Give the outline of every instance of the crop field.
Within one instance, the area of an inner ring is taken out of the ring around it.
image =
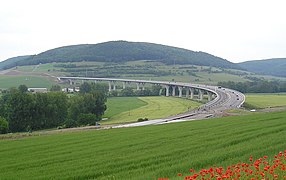
[[[183,179],[177,173],[188,174],[191,167],[197,171],[203,168],[226,166],[235,163],[249,161],[250,154],[255,159],[265,155],[271,157],[278,152],[286,149],[285,138],[286,140],[286,112],[274,112],[276,113],[259,114],[244,116],[238,116],[204,120],[152,126],[116,129],[58,133],[46,135],[36,135],[31,137],[0,140],[0,179],[136,179],[141,180],[162,178],[167,177],[171,179]]]
[[[33,76],[0,76],[0,88],[5,88],[3,89],[14,87],[18,87],[18,86],[23,84],[27,86],[28,87],[45,87],[49,88],[52,86],[52,82],[46,78],[45,77]]]
[[[107,102],[107,106],[108,110],[105,116],[110,119],[106,121],[102,121],[103,124],[111,124],[118,123],[135,122],[139,118],[146,118],[151,119],[162,118],[177,114],[182,113],[195,108],[202,104],[187,99],[168,97],[138,97],[140,98],[133,97],[127,98],[123,97],[123,98],[117,97],[119,98],[112,98]]]
[[[250,106],[254,108],[262,108],[275,107],[286,106],[286,94],[247,94],[246,97],[246,103]]]

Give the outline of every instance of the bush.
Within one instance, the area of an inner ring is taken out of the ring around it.
[[[80,125],[87,125],[92,124],[90,125],[95,125],[95,123],[98,119],[96,116],[96,115],[89,113],[87,114],[80,114],[78,118],[78,121]]]
[[[137,121],[139,122],[148,121],[148,118],[139,118]]]
[[[67,119],[64,123],[64,126],[62,127],[67,128],[77,127],[78,125],[78,124],[75,120],[71,119]]]
[[[0,117],[0,134],[4,134],[8,132],[8,123],[6,119],[2,117]]]

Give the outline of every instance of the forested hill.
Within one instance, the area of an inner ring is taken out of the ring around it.
[[[32,56],[28,55],[27,56],[23,56],[13,57],[6,60],[2,62],[0,62],[0,69],[6,69],[16,66],[18,62],[21,62],[27,60]]]
[[[243,62],[238,64],[239,65],[243,68],[251,72],[254,72],[260,74],[270,75],[277,76],[286,77],[286,58],[277,58],[275,59],[257,60]]]
[[[105,62],[109,62],[122,63],[127,61],[144,60],[154,60],[162,62],[166,64],[187,64],[207,66],[220,67],[226,68],[241,69],[238,65],[221,58],[212,55],[204,52],[196,52],[189,50],[168,46],[150,43],[138,42],[116,41],[111,41],[103,43],[95,44],[90,44],[67,46],[54,49],[35,55],[19,61],[14,61],[10,63],[4,61],[4,62],[0,63],[0,68],[5,69],[21,65],[33,65],[41,63],[62,62],[94,61]],[[3,67],[2,63],[6,63]]]

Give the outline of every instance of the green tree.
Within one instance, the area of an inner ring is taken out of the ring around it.
[[[80,114],[78,118],[78,120],[79,124],[84,125],[95,125],[95,122],[99,120],[98,119],[95,114],[87,113],[89,114]]]
[[[9,97],[7,101],[7,118],[9,122],[9,129],[13,132],[26,131],[32,121],[34,110],[34,104],[33,95],[31,94],[26,93],[22,93],[19,91],[13,91]]]
[[[108,90],[108,86],[104,83],[92,83],[84,82],[80,87],[80,93],[82,94],[94,92],[96,91],[101,92],[105,94],[107,94]]]
[[[4,134],[8,132],[8,123],[6,119],[0,116],[0,134]]]
[[[154,96],[158,96],[160,94],[161,86],[157,85],[153,85],[151,88],[151,95]]]
[[[52,92],[47,94],[50,96],[48,96],[49,104],[47,108],[47,116],[49,116],[48,127],[55,127],[61,124],[65,121],[67,117],[68,107],[68,98],[66,94],[61,92]]]
[[[19,85],[18,90],[22,93],[24,93],[28,91],[28,87],[25,85]]]
[[[90,113],[96,115],[96,118],[100,121],[103,114],[106,109],[105,101],[106,103],[106,97],[103,93],[99,92],[93,92],[88,94],[83,95],[83,104],[84,110],[83,112],[87,114]]]
[[[56,127],[63,124],[66,121],[68,109],[68,98],[66,94],[61,92],[51,92],[47,93],[40,93],[35,95],[35,106],[33,116],[33,121],[31,125],[34,129],[51,128]]]
[[[82,93],[82,94],[91,92],[92,88],[90,84],[91,83],[83,82],[85,83],[81,84],[80,89],[80,93]]]
[[[69,101],[68,114],[68,118],[76,121],[78,120],[78,116],[79,116],[82,111],[83,113],[84,108],[83,107],[84,102],[83,101],[83,96],[74,96],[70,98]]]
[[[82,114],[93,114],[95,117],[95,121],[93,122],[101,120],[103,114],[106,109],[106,104],[105,106],[106,100],[106,96],[104,93],[97,91],[99,92],[95,92],[83,94],[79,96],[75,96],[70,99],[69,108],[68,113],[69,111],[69,118],[71,119],[78,120],[76,121],[80,124],[78,125],[85,125],[87,124],[82,124],[80,116]]]
[[[57,85],[52,85],[51,89],[49,90],[52,91],[61,91],[61,86]]]
[[[132,88],[131,87],[127,87],[121,91],[122,96],[134,96],[135,94]]]

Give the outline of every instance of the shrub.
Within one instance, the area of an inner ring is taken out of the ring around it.
[[[139,122],[148,121],[148,118],[139,118],[137,121]]]
[[[77,127],[78,125],[78,124],[75,120],[71,119],[67,119],[64,123],[64,126],[62,127],[67,128]]]
[[[88,125],[90,124],[95,125],[95,123],[98,119],[96,116],[96,115],[89,113],[87,114],[80,114],[78,118],[78,121],[80,125]]]
[[[0,134],[4,134],[8,132],[8,123],[6,119],[2,117],[0,117]]]

